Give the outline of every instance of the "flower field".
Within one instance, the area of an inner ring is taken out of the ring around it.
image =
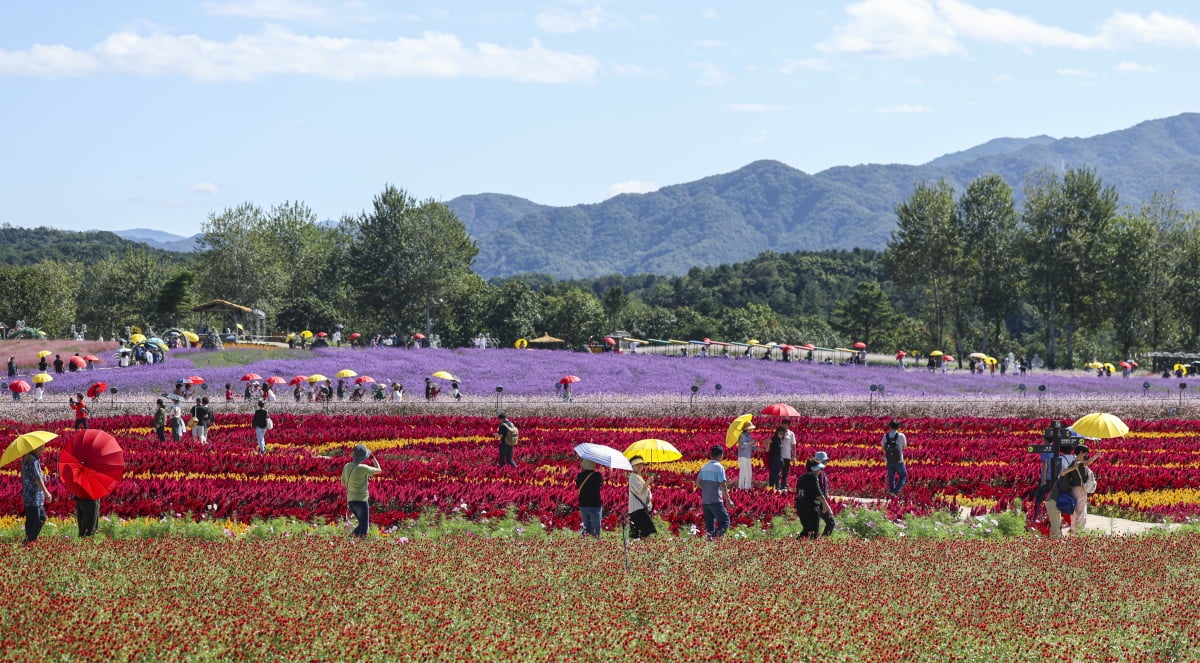
[[[268,454],[255,454],[249,414],[220,414],[210,433],[211,449],[187,437],[181,442],[157,442],[146,415],[94,418],[92,426],[113,432],[126,450],[126,477],[102,504],[102,514],[125,518],[166,516],[244,522],[274,518],[337,521],[347,516],[344,492],[337,478],[352,446],[365,443],[381,461],[385,473],[371,481],[373,523],[385,531],[431,512],[477,520],[509,516],[553,530],[577,528],[574,445],[587,441],[622,449],[642,438],[660,438],[682,450],[683,460],[651,466],[656,517],[673,532],[689,533],[702,517],[693,480],[711,445],[723,443],[727,418],[518,418],[522,441],[515,453],[519,468],[497,467],[496,420],[488,417],[273,415],[277,426],[268,433]],[[901,499],[881,502],[878,507],[891,521],[969,506],[978,514],[1006,512],[1034,488],[1039,462],[1025,447],[1038,442],[1047,421],[1012,419],[931,419],[907,419],[909,482]],[[1193,441],[1200,432],[1200,421],[1129,421],[1132,431],[1126,438],[1094,444],[1101,490],[1092,499],[1092,511],[1142,520],[1183,521],[1200,516],[1200,453]],[[860,417],[799,418],[795,423],[801,458],[823,450],[834,458],[827,473],[841,505],[871,505],[884,496],[884,466],[879,444],[886,418]],[[791,496],[760,489],[734,493],[733,525],[770,529],[777,517],[792,519]],[[624,474],[606,471],[604,529],[616,531],[627,500]],[[20,513],[19,466],[0,467],[0,512]],[[0,439],[44,426],[0,420]],[[47,504],[50,516],[65,517],[74,513],[69,498]],[[56,468],[57,442],[50,443],[43,462],[48,469]],[[767,481],[761,454],[753,463],[756,485]],[[67,433],[69,420],[46,424],[45,429]],[[732,481],[736,475],[736,459],[725,460]],[[62,496],[61,485],[51,476],[50,489]]]
[[[1200,588],[1194,564],[1200,556],[1200,534],[1130,538],[1087,537],[1050,544],[1035,538],[982,541],[893,540],[804,543],[788,540],[707,543],[667,538],[630,545],[630,571],[624,571],[621,547],[611,541],[571,539],[545,543],[466,537],[419,543],[392,539],[360,541],[315,537],[231,543],[176,539],[93,542],[58,538],[32,546],[0,546],[0,562],[15,570],[0,577],[0,650],[8,661],[198,661],[267,660],[456,661],[577,660],[752,661],[1188,661],[1200,654],[1200,606],[1192,598]]]

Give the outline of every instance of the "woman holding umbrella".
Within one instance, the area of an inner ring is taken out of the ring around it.
[[[581,462],[581,470],[576,477],[575,482],[578,489],[578,498],[582,524],[581,529],[581,536],[587,536],[600,537],[603,508],[602,509],[601,491],[604,481],[603,475],[596,471],[596,462],[584,458]]]
[[[633,469],[628,481],[628,493],[629,497],[628,514],[630,525],[630,538],[639,539],[653,534],[657,531],[650,515],[652,508],[652,494],[648,480],[644,473],[645,462],[642,456],[636,455],[630,458],[630,463]]]
[[[27,453],[23,459],[21,472],[22,480],[22,496],[25,515],[25,528],[26,536],[25,543],[29,544],[37,539],[46,520],[45,503],[52,501],[53,496],[46,486],[40,460],[44,446],[38,446]]]

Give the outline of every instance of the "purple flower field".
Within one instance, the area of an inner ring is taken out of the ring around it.
[[[503,386],[505,396],[555,396],[558,379],[570,373],[581,379],[571,387],[576,398],[617,394],[635,396],[690,394],[694,384],[701,396],[748,396],[771,394],[830,396],[867,396],[871,384],[882,384],[888,397],[1020,396],[1018,384],[1025,383],[1029,398],[1039,394],[1038,386],[1045,385],[1045,396],[1165,396],[1179,394],[1179,381],[1136,372],[1131,378],[1097,377],[1090,372],[1036,372],[1027,375],[971,374],[966,370],[932,373],[922,368],[899,369],[895,364],[859,366],[746,359],[598,354],[562,351],[499,349],[459,349],[327,348],[301,354],[280,350],[281,359],[263,360],[244,365],[197,369],[191,360],[204,350],[174,351],[163,365],[108,368],[61,375],[46,387],[54,397],[85,390],[91,382],[103,380],[123,394],[156,394],[170,391],[177,380],[196,374],[208,381],[210,395],[220,396],[227,381],[240,394],[243,387],[238,378],[249,372],[286,377],[319,373],[332,378],[344,368],[383,382],[394,380],[403,384],[410,397],[423,391],[423,377],[445,370],[461,379],[461,389],[467,397],[494,396],[496,387]]]

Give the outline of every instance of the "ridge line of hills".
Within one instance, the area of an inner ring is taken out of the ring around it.
[[[601,202],[561,207],[542,205],[516,196],[494,193],[463,195],[447,201],[481,249],[474,268],[484,279],[534,273],[565,279],[593,278],[611,274],[681,275],[693,268],[748,261],[766,250],[784,252],[858,248],[883,250],[895,225],[895,205],[908,198],[918,183],[945,179],[959,194],[980,175],[999,174],[1012,186],[1019,202],[1026,176],[1045,168],[1088,167],[1120,194],[1122,204],[1136,205],[1158,193],[1174,193],[1177,206],[1186,211],[1200,208],[1200,113],[1186,113],[1166,118],[1145,121],[1129,128],[1084,138],[1000,138],[917,165],[875,164],[833,167],[811,175],[775,160],[759,160],[736,170],[642,194],[622,194]],[[155,230],[134,229],[111,234],[173,253],[193,250],[198,236],[185,238]]]

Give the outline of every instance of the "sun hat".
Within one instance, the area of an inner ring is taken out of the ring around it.
[[[821,463],[826,463],[830,458],[826,452],[822,451],[818,451],[814,456],[814,458]]]
[[[742,428],[743,431],[747,431],[756,429],[758,427],[752,422],[746,421]]]
[[[363,463],[371,454],[369,449],[363,444],[358,444],[353,448],[352,456],[355,463]]]
[[[639,456],[635,456],[634,458],[630,459],[630,463],[632,466],[641,465],[645,464],[645,459]]]

